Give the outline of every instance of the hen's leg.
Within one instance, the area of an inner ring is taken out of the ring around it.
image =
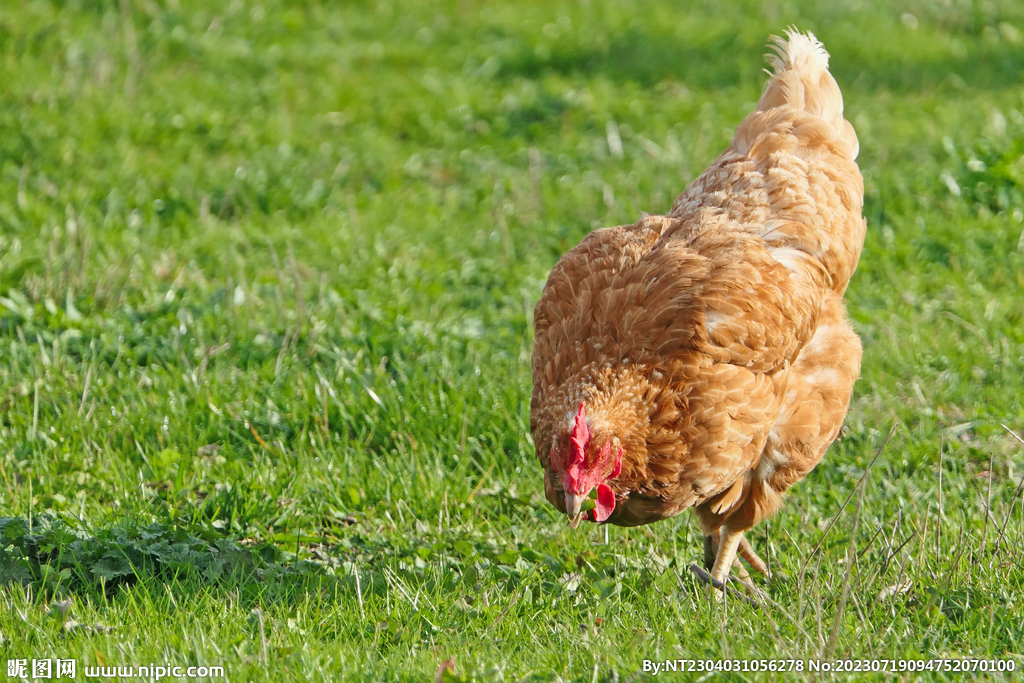
[[[710,574],[706,570],[714,570],[721,555],[721,543],[722,533],[720,529],[704,535],[704,547],[705,553],[703,565],[706,569],[702,569],[695,565],[691,565],[690,569],[699,579],[710,587],[713,597],[717,600],[723,600],[725,592],[730,592],[736,597],[756,606],[758,602],[726,585],[729,573],[727,567],[725,571],[725,578]],[[741,535],[737,546],[732,553],[733,560],[732,565],[736,570],[736,578],[748,594],[758,597],[763,595],[760,589],[755,585],[746,569],[735,556],[745,544],[749,550],[749,545],[742,536],[742,532],[736,532]],[[759,562],[759,558],[753,554],[754,559]],[[756,565],[751,565],[756,569]]]
[[[721,531],[715,561],[711,571],[712,580],[724,585],[728,580],[730,569],[736,561],[738,548],[741,541],[743,532],[739,530],[723,527]]]
[[[738,555],[748,562],[751,568],[769,579],[771,575],[765,562],[755,552],[745,537],[741,536],[738,548]],[[713,568],[718,552],[720,531],[704,535],[704,557],[703,566],[709,571]],[[732,565],[738,569],[738,576],[744,583],[751,584],[749,574],[737,559]]]

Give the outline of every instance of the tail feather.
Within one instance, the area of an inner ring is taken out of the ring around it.
[[[770,39],[770,45],[775,52],[765,56],[772,70],[757,107],[757,111],[765,111],[781,106],[803,111],[819,117],[831,125],[839,137],[847,141],[851,145],[852,158],[856,158],[860,146],[853,128],[843,117],[843,98],[837,83],[828,70],[829,56],[821,42],[811,33],[803,34],[792,28],[787,30],[785,39],[774,35]]]
[[[791,27],[786,33],[786,39],[774,35],[769,37],[769,43],[775,53],[765,55],[766,60],[773,69],[773,75],[777,75],[786,70],[793,69],[799,69],[811,77],[814,81],[820,80],[823,72],[828,69],[829,55],[823,45],[812,33],[803,34]]]

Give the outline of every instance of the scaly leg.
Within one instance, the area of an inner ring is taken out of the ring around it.
[[[716,600],[723,600],[725,592],[731,592],[733,596],[755,606],[759,606],[757,602],[726,585],[726,579],[712,578],[705,569],[701,569],[696,565],[691,565],[690,570],[703,582],[707,584]],[[705,555],[703,565],[708,570],[713,570],[720,555],[720,548],[721,532],[717,530],[704,536]],[[737,578],[747,591],[755,596],[761,597],[762,593],[752,581],[746,570],[736,557],[736,551],[733,550],[733,566],[737,568]]]
[[[766,564],[755,552],[745,537],[741,535],[738,550],[738,555],[748,562],[752,569],[770,579],[771,575]],[[703,566],[710,571],[713,567],[717,556],[720,536],[720,530],[704,536],[704,557]],[[753,586],[749,575],[741,563],[737,559],[733,566],[737,568],[739,578],[749,586]]]
[[[727,582],[730,570],[737,558],[738,548],[743,537],[743,532],[739,530],[734,530],[727,527],[722,527],[720,535],[716,557],[711,573],[711,578],[723,584]]]

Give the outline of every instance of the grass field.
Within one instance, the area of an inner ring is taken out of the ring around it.
[[[453,681],[622,681],[646,679],[642,660],[976,657],[1024,662],[1024,506],[1018,489],[1024,462],[1024,421],[1024,5],[1012,1],[790,2],[354,2],[139,0],[25,1],[0,10],[0,659],[76,658],[80,679],[86,666],[223,666],[229,681],[425,681],[454,656]],[[546,501],[528,430],[532,309],[550,266],[589,230],[668,210],[674,196],[718,154],[760,94],[765,40],[793,23],[823,39],[860,140],[869,228],[864,253],[846,298],[866,356],[843,437],[751,541],[790,580],[771,584],[762,609],[713,601],[686,568],[702,555],[700,536],[690,515],[632,531],[588,525],[574,532]]]

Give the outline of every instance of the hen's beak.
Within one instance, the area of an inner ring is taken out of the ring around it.
[[[584,515],[580,508],[585,497],[575,495],[567,492],[565,496],[566,511],[569,518],[570,524],[573,529],[577,529]]]

